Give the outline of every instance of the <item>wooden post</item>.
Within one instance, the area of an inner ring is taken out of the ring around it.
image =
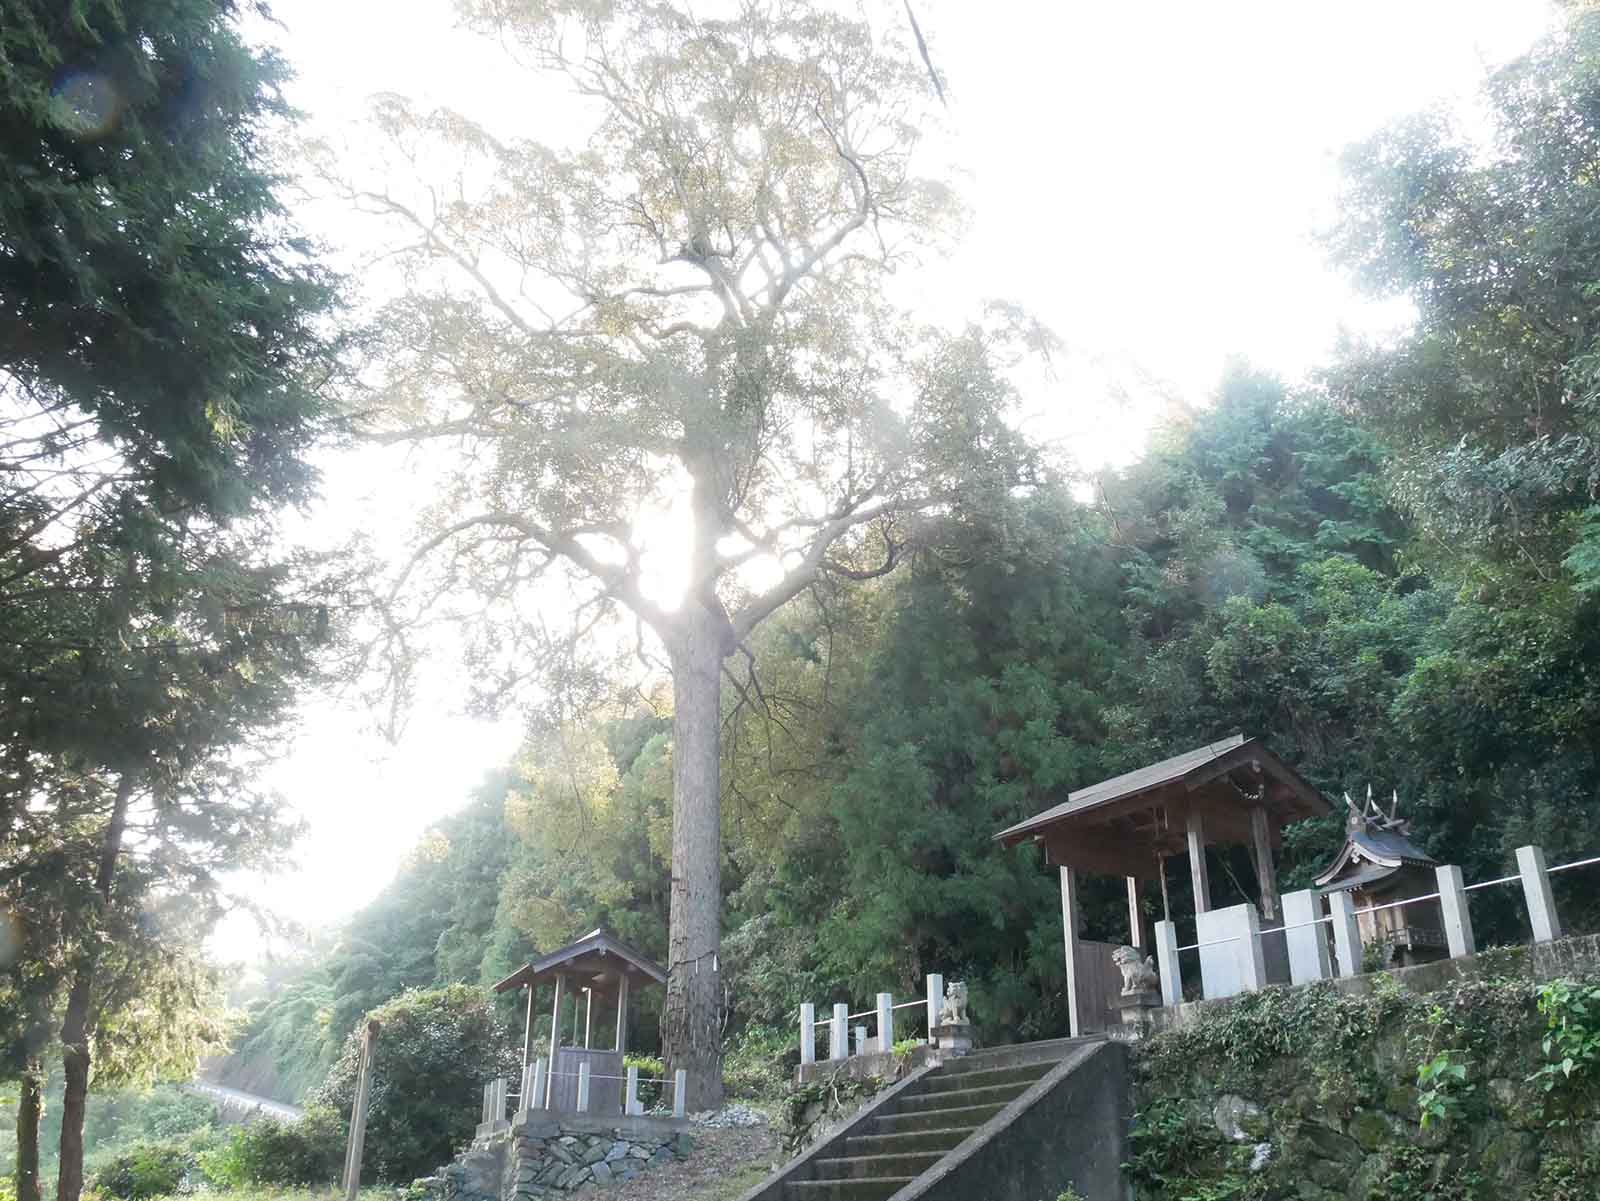
[[[559,1057],[560,1037],[560,1011],[564,981],[564,975],[558,973],[555,978],[554,998],[552,1012],[552,1025],[550,1057],[545,1090],[543,1095],[546,1109],[553,1108],[554,1078]]]
[[[1196,914],[1208,912],[1211,908],[1208,874],[1205,856],[1205,844],[1202,814],[1197,810],[1191,809],[1187,817],[1187,841]]]
[[[1142,937],[1142,916],[1140,910],[1138,881],[1136,877],[1130,876],[1126,878],[1130,929],[1130,946],[1140,950],[1144,945]]]
[[[1279,910],[1279,896],[1271,847],[1269,818],[1265,807],[1258,806],[1251,809],[1250,818],[1257,874],[1260,891],[1260,912],[1262,917],[1270,921],[1276,920]]]
[[[1070,1035],[1076,1038],[1080,1032],[1079,1012],[1077,989],[1078,933],[1077,929],[1078,907],[1076,896],[1075,876],[1072,868],[1061,865],[1060,870],[1061,903],[1069,1011]]]
[[[1170,898],[1165,868],[1166,857],[1158,853],[1156,857],[1161,889],[1163,912],[1163,920],[1170,922],[1172,918]]]
[[[528,987],[528,996],[526,1006],[525,1035],[522,1062],[525,1077],[530,1061],[532,1030],[532,1022],[536,988],[530,980]],[[523,1108],[527,1108],[525,1095],[523,1101]]]
[[[593,1006],[593,986],[584,988],[586,999],[583,1045],[585,1049],[591,1049]]]
[[[630,978],[626,971],[619,972],[618,1002],[615,1051],[626,1054],[627,1017],[630,989]]]
[[[375,1020],[369,1020],[364,1034],[359,1063],[357,1085],[353,1105],[344,1176],[344,1189],[346,1201],[356,1201],[360,1180],[368,1106],[370,1099],[374,1047],[381,1024]]]

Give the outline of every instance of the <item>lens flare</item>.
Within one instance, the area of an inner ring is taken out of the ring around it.
[[[63,75],[54,89],[53,98],[56,119],[61,126],[79,138],[99,138],[110,132],[118,122],[122,106],[120,92],[115,83],[103,74],[80,69]]]

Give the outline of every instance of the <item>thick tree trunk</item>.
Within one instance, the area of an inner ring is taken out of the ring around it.
[[[673,753],[674,761],[673,840],[667,997],[662,1020],[664,1055],[669,1071],[687,1071],[686,1105],[690,1112],[722,1105],[721,1040],[722,983],[720,969],[720,703],[725,624],[694,599],[687,598],[682,624],[670,647],[674,685]]]
[[[39,1126],[43,1111],[44,1074],[38,1057],[30,1057],[21,1075],[21,1093],[18,1106],[16,1126],[16,1138],[17,1146],[15,1180],[17,1201],[41,1201],[39,1178]]]
[[[89,1027],[97,956],[85,952],[74,971],[61,1031],[64,1087],[56,1201],[78,1201],[83,1187],[83,1129],[90,1070]],[[135,773],[125,771],[120,779],[111,814],[103,836],[95,887],[104,903],[110,903],[117,862],[121,852],[128,807],[135,784]]]

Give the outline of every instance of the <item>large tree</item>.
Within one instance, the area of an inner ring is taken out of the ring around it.
[[[387,161],[377,184],[330,154],[325,172],[353,203],[388,220],[404,294],[383,307],[376,427],[387,440],[465,448],[400,578],[423,597],[477,595],[483,640],[505,666],[484,676],[509,683],[533,674],[549,651],[538,598],[569,594],[585,629],[624,609],[657,638],[672,672],[674,817],[665,1051],[691,1077],[691,1108],[720,1099],[720,744],[722,680],[754,629],[789,600],[827,577],[863,578],[890,571],[902,557],[918,514],[975,502],[1018,481],[1026,458],[1006,423],[1005,356],[1037,333],[1006,309],[952,334],[920,326],[885,297],[893,273],[942,241],[959,215],[946,184],[922,173],[921,133],[934,93],[917,53],[891,33],[904,17],[890,9],[883,29],[819,6],[744,4],[717,21],[654,2],[474,0],[461,6],[465,20],[567,87],[595,127],[572,149],[386,98],[375,109]],[[650,572],[665,565],[676,586],[652,588]]]

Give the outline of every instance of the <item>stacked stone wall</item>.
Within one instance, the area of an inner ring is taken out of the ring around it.
[[[637,1119],[609,1128],[602,1121],[539,1116],[525,1119],[478,1137],[466,1151],[432,1177],[417,1183],[423,1192],[442,1201],[531,1201],[570,1192],[588,1185],[604,1186],[637,1177],[662,1165],[689,1157],[694,1142],[687,1132],[670,1124]]]

